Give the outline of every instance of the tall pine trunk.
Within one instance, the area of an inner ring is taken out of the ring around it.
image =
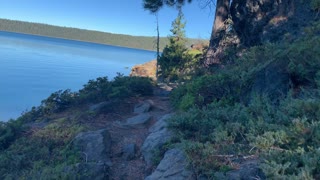
[[[208,65],[219,62],[219,54],[220,54],[222,50],[218,49],[218,47],[219,43],[222,38],[223,34],[225,31],[225,23],[228,18],[229,13],[230,1],[231,0],[217,0],[216,6],[215,17],[212,30],[209,47],[206,56],[205,64]]]
[[[156,80],[158,83],[159,75],[159,64],[158,64],[160,57],[160,39],[159,26],[159,22],[158,13],[156,13],[156,17],[157,29],[156,27],[157,35],[157,40],[156,45],[157,53],[156,68]]]

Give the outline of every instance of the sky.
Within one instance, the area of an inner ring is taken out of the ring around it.
[[[125,34],[139,36],[156,36],[156,17],[148,11],[143,9],[142,0],[0,0],[0,18],[33,22],[69,27],[73,27],[77,28],[107,32],[119,34]],[[187,37],[192,38],[196,38],[209,39],[212,27],[214,14],[210,8],[204,8],[200,0],[195,0],[190,4],[186,4],[183,8],[183,12],[187,23],[185,29]],[[178,13],[175,8],[166,7],[159,11],[159,20],[160,36],[164,37],[169,35],[172,21],[176,18]]]

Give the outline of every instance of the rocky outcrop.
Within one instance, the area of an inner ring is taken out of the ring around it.
[[[192,171],[188,170],[187,165],[188,165],[187,160],[183,152],[179,149],[175,148],[167,151],[164,156],[160,163],[157,167],[155,171],[149,176],[144,179],[147,180],[192,180],[196,178],[193,175]]]
[[[152,60],[152,61],[142,64],[138,65],[135,65],[131,70],[130,76],[149,77],[154,80],[156,80],[156,66],[157,62],[156,60]]]
[[[167,114],[157,121],[149,130],[150,134],[149,135],[145,140],[141,148],[141,151],[145,161],[146,161],[148,166],[152,165],[152,162],[155,150],[157,150],[167,142],[169,141],[172,135],[172,133],[166,128],[167,124],[166,120],[172,116],[172,114]]]

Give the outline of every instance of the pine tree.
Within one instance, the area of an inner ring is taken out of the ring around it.
[[[170,81],[175,80],[178,78],[181,70],[184,66],[184,56],[187,50],[186,45],[186,40],[185,31],[184,29],[186,24],[182,10],[179,7],[179,12],[177,17],[172,23],[172,29],[170,30],[173,34],[168,37],[169,39],[169,44],[165,47],[161,56],[158,63],[160,65],[160,69],[161,69],[160,73],[162,77],[163,78]]]

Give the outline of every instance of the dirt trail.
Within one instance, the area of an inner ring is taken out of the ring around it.
[[[117,124],[122,123],[126,120],[124,119],[120,120],[123,122],[116,121],[109,125],[108,129],[111,135],[112,140],[111,157],[112,165],[110,169],[109,179],[114,180],[120,180],[124,179],[129,180],[138,180],[143,179],[146,175],[147,167],[141,153],[141,147],[144,141],[149,133],[149,128],[158,120],[164,115],[172,112],[172,108],[171,108],[167,94],[172,89],[163,87],[157,87],[154,91],[154,95],[149,97],[145,97],[138,100],[142,102],[147,102],[152,105],[150,111],[145,113],[152,115],[152,120],[145,126],[141,128],[123,128]],[[131,144],[135,144],[136,148],[134,155],[134,157],[129,159],[124,156],[122,148]]]

